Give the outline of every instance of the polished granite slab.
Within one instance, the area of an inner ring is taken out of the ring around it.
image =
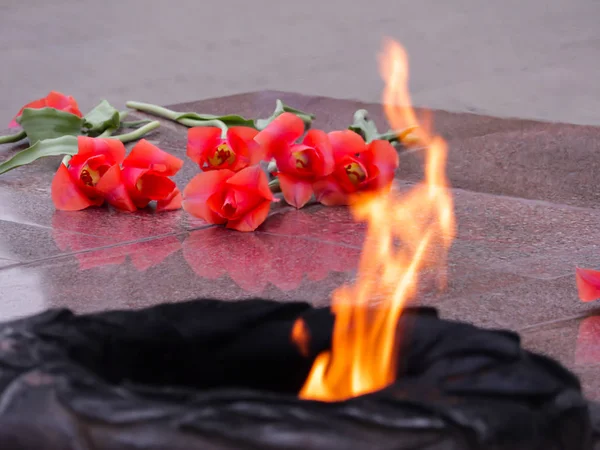
[[[157,214],[145,210],[131,215],[97,208],[75,213],[55,212],[49,196],[50,182],[61,158],[51,158],[0,176],[0,321],[52,307],[66,307],[83,312],[117,308],[135,308],[205,296],[236,300],[259,296],[282,300],[303,300],[326,305],[334,289],[355,277],[365,226],[354,222],[347,208],[326,208],[313,204],[299,211],[280,204],[274,207],[268,220],[255,233],[243,234],[211,226],[180,211]],[[434,289],[434,279],[424,272],[417,303],[437,306],[444,317],[459,319],[488,327],[519,329],[527,346],[557,358],[580,374],[589,395],[600,399],[600,379],[594,376],[600,369],[600,304],[579,302],[575,286],[574,266],[600,267],[600,191],[596,185],[600,166],[600,128],[496,118],[436,111],[433,115],[435,129],[449,141],[448,175],[452,183],[459,232],[450,252],[447,291],[440,293]],[[380,105],[267,91],[176,105],[172,109],[218,114],[229,113],[266,117],[271,113],[276,98],[317,115],[315,126],[328,130],[348,126],[356,109],[366,107],[382,128],[385,124]],[[178,156],[185,158],[186,128],[167,122],[147,139]],[[398,182],[406,187],[420,178],[420,153],[402,153]],[[175,179],[182,187],[198,170],[188,159]],[[16,146],[0,146],[0,160],[14,153]]]

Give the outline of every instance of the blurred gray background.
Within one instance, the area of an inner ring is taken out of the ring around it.
[[[600,0],[411,0],[295,0],[214,1],[200,0],[108,0],[97,2],[82,0],[0,0],[0,124],[6,124],[23,103],[46,95],[52,89],[76,96],[84,113],[104,97],[119,107],[128,99],[165,104],[264,89],[273,89],[370,101],[380,101],[382,86],[377,61],[384,37],[396,39],[406,47],[410,56],[411,90],[415,104],[433,108],[589,124],[600,124]]]

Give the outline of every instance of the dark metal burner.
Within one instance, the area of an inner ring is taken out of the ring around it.
[[[262,300],[235,302],[201,300],[176,304],[166,304],[139,311],[116,311],[77,316],[68,310],[53,310],[29,318],[0,325],[0,448],[13,450],[28,449],[325,449],[457,449],[516,450],[591,449],[595,437],[590,413],[595,407],[583,399],[577,378],[553,360],[521,349],[518,336],[512,332],[483,330],[470,325],[440,319],[432,308],[407,309],[399,325],[403,331],[398,382],[383,390],[339,403],[306,402],[296,398],[317,353],[329,347],[333,322],[329,309],[312,307],[304,303],[280,303]],[[291,326],[298,317],[303,317],[312,335],[310,358],[304,358],[290,341]]]

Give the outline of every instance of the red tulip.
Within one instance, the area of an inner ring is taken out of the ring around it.
[[[226,169],[236,172],[246,167],[260,162],[263,158],[260,146],[254,139],[258,131],[249,127],[232,127],[228,129],[226,138],[222,138],[222,129],[215,127],[192,127],[188,132],[187,156],[199,165],[200,169],[204,171]]]
[[[600,271],[597,271],[588,269],[576,268],[576,281],[579,297],[584,302],[588,302],[600,299]]]
[[[360,192],[373,191],[390,188],[395,172],[400,162],[396,151],[388,141],[376,140],[368,144],[355,132],[349,130],[330,132],[329,137],[332,146],[335,167],[332,174],[316,182],[314,188],[317,200],[321,203],[328,206],[337,205],[346,205],[352,202],[353,195]]]
[[[144,208],[153,200],[157,201],[157,211],[179,209],[181,205],[181,195],[174,182],[168,177],[176,174],[184,164],[182,160],[160,149],[142,138],[133,148],[122,164],[122,178],[128,193],[134,205],[138,208]]]
[[[135,210],[135,206],[131,201],[122,183],[121,174],[119,164],[123,161],[126,151],[123,143],[114,139],[104,139],[79,136],[78,141],[78,153],[72,157],[67,166],[61,164],[52,182],[51,193],[54,204],[57,209],[71,211],[84,209],[90,206],[101,206],[106,199],[117,208],[131,211]]]
[[[304,123],[299,117],[291,113],[285,112],[276,118],[264,129],[258,133],[254,139],[258,142],[263,149],[265,158],[271,158],[278,154],[284,153],[286,149],[297,141],[304,132]]]
[[[183,208],[191,214],[213,224],[226,224],[227,228],[231,228],[240,231],[253,231],[265,221],[268,215],[271,202],[275,200],[269,188],[266,175],[259,166],[250,166],[236,173],[227,169],[205,172],[196,175],[185,188],[184,195]]]
[[[279,116],[254,138],[263,146],[268,154],[275,159],[278,170],[277,174],[282,192],[287,203],[297,208],[303,207],[310,199],[313,194],[313,183],[317,180],[331,174],[334,168],[332,149],[327,134],[319,130],[310,130],[300,144],[294,143],[304,131],[304,122],[297,116],[290,113],[285,113]]]
[[[51,91],[47,97],[33,101],[21,108],[21,109],[13,119],[9,125],[10,129],[18,126],[16,119],[21,116],[23,110],[27,108],[36,109],[41,109],[46,107],[50,107],[62,111],[68,112],[82,118],[82,114],[75,99],[71,96],[67,96],[59,92]]]

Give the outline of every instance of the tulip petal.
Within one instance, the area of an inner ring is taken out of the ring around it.
[[[142,175],[138,181],[139,191],[142,196],[156,201],[168,198],[176,188],[176,184],[170,179],[165,176],[149,172]]]
[[[210,200],[205,202],[200,202],[193,198],[188,199],[184,197],[182,204],[183,209],[190,214],[201,219],[210,224],[223,224],[227,222],[227,218],[223,217],[210,206],[211,203]]]
[[[21,116],[25,108],[38,109],[44,108],[48,105],[47,104],[45,99],[39,99],[29,103],[22,107],[12,120],[9,125],[9,129],[10,128],[18,127],[19,125],[16,119]]]
[[[576,282],[580,300],[584,302],[588,302],[600,299],[600,271],[588,269],[576,268]]]
[[[157,201],[156,211],[159,212],[165,211],[169,211],[181,209],[182,205],[182,195],[179,189],[175,188],[169,197],[165,199]]]
[[[313,187],[315,195],[317,201],[326,206],[350,205],[350,196],[345,192],[343,190],[333,177],[330,176],[314,183]]]
[[[312,129],[314,130],[309,130],[303,141],[304,144],[315,149],[318,160],[318,162],[313,169],[316,176],[321,177],[326,176],[332,173],[335,165],[332,145],[328,135],[321,130]]]
[[[56,91],[52,91],[44,98],[30,102],[21,108],[9,125],[9,128],[13,128],[19,125],[16,119],[22,114],[25,109],[39,109],[48,107],[73,114],[79,117],[83,116],[78,107],[78,104],[72,96],[68,96]]]
[[[217,144],[220,138],[222,130],[216,127],[193,127],[188,130],[187,155],[190,159],[199,165],[203,164],[203,155],[208,151],[212,150]]]
[[[278,176],[282,193],[287,203],[298,209],[302,208],[310,199],[313,194],[313,190],[311,182],[301,179],[293,177],[280,173]]]
[[[112,165],[100,179],[96,185],[96,189],[102,194],[110,205],[120,210],[131,212],[136,211],[137,209],[128,192],[123,179],[120,167],[117,165]]]
[[[380,140],[375,140],[368,145],[368,151],[360,155],[357,159],[362,160],[363,156],[370,155],[371,160],[370,163],[376,166],[379,170],[379,174],[377,178],[377,187],[387,186],[393,179],[395,175],[395,172],[399,165],[399,157],[397,152],[393,146],[388,141]]]
[[[107,156],[107,160],[115,164],[120,164],[124,161],[126,150],[124,144],[120,141],[116,139],[101,139],[95,138],[96,153],[103,154]]]
[[[186,201],[190,198],[206,201],[211,196],[215,193],[223,189],[224,183],[235,175],[235,173],[227,169],[222,169],[220,170],[210,171],[201,173],[192,178],[184,190],[183,194]]]
[[[264,129],[258,133],[254,139],[258,142],[263,149],[267,158],[273,156],[287,146],[295,142],[304,132],[304,122],[297,115],[286,112],[276,118]]]
[[[259,131],[251,127],[239,126],[233,126],[228,129],[229,132],[233,132],[237,136],[245,141],[251,141],[255,138]]]
[[[124,144],[117,139],[99,138],[93,138],[85,136],[78,136],[78,153],[73,158],[77,157],[77,160],[82,160],[88,157],[100,155],[105,155],[109,164],[121,164],[125,158],[126,150]]]
[[[182,206],[185,211],[210,223],[219,224],[225,223],[226,219],[222,217],[210,208],[209,204],[212,196],[219,193],[224,189],[226,181],[234,175],[234,172],[226,169],[203,172],[195,176],[188,184],[184,190]]]
[[[150,203],[151,199],[144,195],[138,188],[139,184],[138,184],[142,176],[149,172],[149,169],[126,167],[121,170],[121,178],[131,199],[137,208],[145,208]]]
[[[350,155],[356,156],[361,153],[367,150],[366,144],[362,137],[356,133],[350,130],[344,130],[340,131],[335,131],[328,133],[329,139],[331,143],[334,160],[337,161],[345,156]]]
[[[227,180],[227,185],[238,187],[245,190],[251,190],[255,191],[267,200],[272,200],[274,197],[268,185],[268,180],[264,171],[257,164],[243,169]]]
[[[266,158],[266,153],[261,145],[257,142],[254,139],[258,132],[256,129],[249,127],[231,127],[228,131],[228,139],[230,142],[234,151],[236,152],[237,158],[235,167],[232,167],[232,170],[237,171],[249,165],[257,164]]]
[[[51,91],[45,99],[47,106],[63,111],[65,111],[80,117],[84,116],[79,109],[78,105],[76,101],[72,96],[68,96],[59,92],[55,91]]]
[[[174,175],[180,170],[183,165],[183,160],[176,157],[152,144],[143,138],[134,146],[129,154],[122,163],[123,167],[128,167],[147,168],[166,176],[170,176]]]
[[[103,202],[94,202],[87,198],[79,188],[77,184],[71,177],[67,168],[64,164],[61,163],[53,179],[51,187],[51,196],[56,209],[66,211],[76,211],[81,210],[93,205],[97,205]]]
[[[271,207],[271,201],[266,200],[254,208],[241,218],[237,220],[228,221],[226,227],[232,229],[243,232],[248,232],[256,230],[267,218]]]
[[[314,149],[303,144],[295,144],[291,145],[283,146],[275,153],[274,157],[278,171],[285,173],[298,173],[299,170],[296,165],[296,159],[295,154],[307,152],[311,152],[314,153]]]

